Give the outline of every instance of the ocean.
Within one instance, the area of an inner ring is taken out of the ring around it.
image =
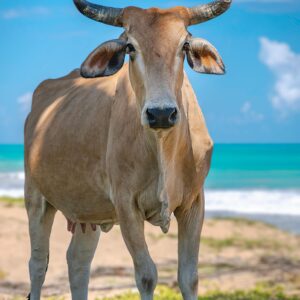
[[[300,219],[300,144],[216,144],[214,148],[213,158],[210,172],[206,182],[206,211],[216,213],[241,215],[245,214],[254,215],[275,216],[279,220],[281,216],[289,216],[294,219]],[[23,167],[23,145],[0,145],[0,196],[23,197],[24,174]]]

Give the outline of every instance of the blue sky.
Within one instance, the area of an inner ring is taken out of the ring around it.
[[[208,128],[215,142],[238,143],[257,142],[261,143],[300,142],[300,0],[234,0],[230,11],[218,18],[200,25],[190,27],[190,32],[195,36],[207,39],[218,49],[227,67],[227,74],[223,76],[202,75],[195,73],[186,65],[186,69],[198,97],[199,102],[206,118]],[[7,1],[0,1],[0,143],[23,143],[23,123],[30,106],[31,95],[35,88],[42,80],[61,76],[78,67],[90,52],[102,42],[119,36],[121,29],[101,24],[85,18],[77,12],[71,0],[60,1],[56,0],[33,0],[29,1],[19,0]],[[146,8],[152,6],[169,7],[175,5],[193,6],[205,1],[187,1],[179,0],[163,1],[151,0],[143,1],[105,1],[100,4],[122,7],[130,4]]]

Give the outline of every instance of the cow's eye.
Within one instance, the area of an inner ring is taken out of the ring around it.
[[[183,50],[185,51],[189,50],[190,45],[189,42],[185,42],[183,46]]]
[[[127,45],[126,51],[127,49],[127,53],[131,53],[135,52],[135,49],[133,45],[129,43]]]

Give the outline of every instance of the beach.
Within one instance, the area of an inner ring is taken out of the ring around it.
[[[237,290],[246,290],[261,286],[272,288],[279,286],[283,287],[285,293],[292,295],[300,296],[300,237],[283,231],[266,224],[239,218],[206,218],[204,225],[199,259],[200,295],[212,291],[217,291],[231,292]],[[0,299],[14,299],[18,296],[25,296],[29,290],[28,262],[30,249],[29,243],[26,212],[22,203],[12,204],[0,202]],[[112,231],[106,234],[102,233],[92,266],[90,286],[90,299],[100,298],[135,290],[134,274],[131,258],[122,239],[119,226],[115,226]],[[59,212],[56,217],[51,237],[50,256],[50,262],[46,280],[43,291],[43,296],[64,296],[64,299],[70,299],[65,255],[71,235],[67,230],[66,220]],[[159,279],[159,284],[176,289],[177,249],[177,232],[176,223],[173,218],[168,235],[163,234],[158,227],[146,224],[146,236],[150,252],[158,267]]]

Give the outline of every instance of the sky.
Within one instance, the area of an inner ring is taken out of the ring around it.
[[[186,63],[185,68],[196,93],[210,133],[215,143],[300,143],[300,0],[233,0],[232,7],[225,14],[211,21],[190,27],[189,31],[196,37],[205,38],[217,48],[225,63],[227,72],[225,76],[198,74],[191,70]],[[78,68],[92,50],[104,41],[116,38],[120,35],[121,29],[98,23],[82,16],[75,8],[71,0],[0,0],[0,143],[23,143],[23,123],[30,109],[32,93],[39,83],[45,79],[63,76],[72,70]],[[93,0],[99,4],[120,7],[131,5],[143,7],[169,7],[178,5],[193,6],[206,2],[191,0],[187,1],[179,0],[163,1]]]

